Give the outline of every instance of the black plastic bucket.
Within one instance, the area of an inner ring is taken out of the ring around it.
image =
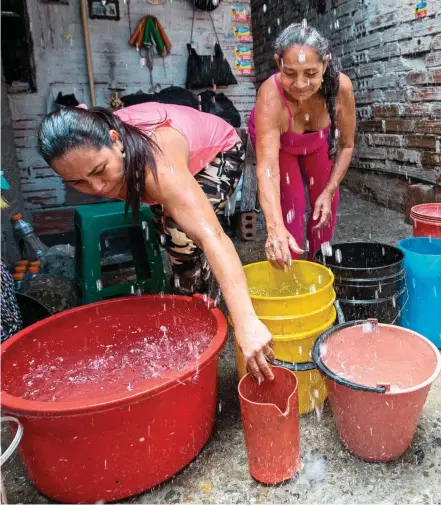
[[[16,297],[18,306],[22,316],[23,322],[23,328],[30,326],[35,323],[48,317],[52,315],[48,308],[36,299],[22,293],[17,292],[15,293]]]
[[[405,287],[405,271],[404,269],[396,274],[383,278],[363,279],[348,279],[344,281],[339,281],[334,284],[338,299],[357,300],[365,300],[380,299],[392,297],[401,292]]]
[[[345,321],[354,321],[362,319],[378,319],[378,321],[387,324],[394,324],[397,320],[401,310],[406,302],[407,296],[407,290],[405,286],[397,295],[386,298],[383,298],[371,300],[355,300],[339,299],[339,304],[344,316]]]
[[[315,255],[316,261],[329,267],[335,275],[334,286],[340,306],[346,321],[374,318],[383,323],[393,324],[397,319],[405,300],[406,290],[405,271],[403,265],[404,255],[399,249],[385,244],[357,242],[353,243],[343,243],[330,246],[329,255],[325,249],[317,251]]]
[[[335,276],[336,281],[352,279],[376,279],[390,276],[398,273],[402,270],[404,255],[398,248],[380,243],[355,242],[353,243],[343,243],[331,245],[332,255],[323,255],[322,249],[316,252],[315,257],[317,262],[327,266],[331,269]]]

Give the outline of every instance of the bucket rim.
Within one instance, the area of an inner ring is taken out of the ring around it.
[[[402,280],[406,275],[405,268],[403,268],[396,273],[382,277],[371,278],[369,277],[361,278],[357,278],[336,276],[334,284],[336,286],[343,286],[366,287],[372,287],[372,284],[378,283],[387,284],[391,284],[398,281]]]
[[[372,270],[385,269],[393,267],[401,263],[404,258],[404,254],[396,246],[392,246],[388,244],[377,242],[355,241],[353,242],[342,242],[334,244],[331,244],[331,248],[346,245],[365,245],[367,244],[372,245],[376,245],[390,249],[395,249],[399,251],[402,255],[402,257],[399,261],[378,267],[365,267],[361,268],[353,267],[345,267],[337,265],[332,265],[332,268],[336,268],[341,269],[348,271],[357,271],[364,272]],[[314,257],[318,262],[317,255],[322,254],[323,258],[329,258],[329,256],[324,256],[320,248],[315,253]],[[324,265],[320,261],[319,264]],[[327,268],[331,268],[331,266]]]
[[[407,237],[399,241],[397,245],[398,248],[403,248],[404,252],[409,254],[421,256],[426,257],[432,257],[434,256],[437,257],[441,255],[437,254],[428,254],[419,252],[406,248],[406,244],[413,243],[427,243],[431,244],[431,243],[435,242],[435,244],[439,244],[441,247],[441,238],[423,237]]]
[[[24,417],[64,417],[78,415],[83,415],[126,407],[136,402],[142,401],[164,392],[189,379],[197,372],[209,365],[217,356],[225,344],[228,334],[228,327],[226,319],[222,312],[216,306],[214,300],[208,299],[199,293],[193,296],[173,295],[145,295],[137,298],[168,300],[176,299],[186,303],[204,303],[211,315],[216,319],[217,329],[209,346],[200,356],[197,364],[181,371],[175,371],[165,378],[160,380],[147,380],[141,382],[131,391],[105,395],[86,400],[66,402],[46,402],[21,398],[13,395],[1,388],[1,407],[5,412]],[[81,311],[85,306],[80,306],[62,312],[40,321],[31,326],[20,331],[1,345],[0,355],[1,359],[11,346],[20,339],[24,338],[37,327],[43,326],[50,320],[58,319],[70,314]],[[124,300],[133,300],[133,297],[122,297],[98,302],[87,305],[95,307],[107,304],[115,304]]]
[[[360,304],[365,305],[373,305],[381,303],[385,303],[394,298],[399,298],[405,294],[408,286],[404,286],[404,287],[400,292],[395,295],[386,298],[382,298],[371,300],[355,300],[343,299],[339,298],[339,302],[342,303],[352,305],[356,305]]]
[[[266,321],[270,322],[279,321],[289,321],[298,319],[302,319],[308,317],[312,317],[318,314],[327,310],[333,306],[336,300],[336,295],[335,290],[330,301],[325,305],[321,308],[314,311],[303,314],[291,315],[269,316],[258,316],[258,319],[262,321],[262,322]]]
[[[437,219],[441,224],[441,203],[435,202],[429,202],[425,203],[416,205],[411,208],[411,216],[413,215],[419,219],[422,217],[422,220],[427,219]],[[420,214],[420,212],[425,211],[429,211],[433,210],[437,213],[439,213],[439,216],[435,216],[424,214]]]
[[[276,359],[273,361],[273,365],[279,367],[285,368],[293,372],[301,372],[313,370],[318,370],[314,362],[306,362],[302,363],[292,362],[287,362],[280,360]]]
[[[362,320],[350,321],[336,325],[319,336],[314,344],[312,352],[312,359],[316,366],[326,378],[342,386],[358,391],[394,395],[400,395],[414,392],[423,388],[431,384],[441,372],[441,354],[432,342],[422,335],[412,330],[394,325],[382,323],[372,320]],[[410,333],[424,340],[426,344],[430,347],[437,361],[434,371],[431,376],[421,383],[411,387],[391,392],[386,390],[385,386],[374,387],[356,383],[343,378],[328,368],[321,358],[320,347],[331,335],[343,329],[354,326],[359,326],[374,321],[378,326],[394,328],[394,330],[399,329],[405,332]]]
[[[287,407],[283,413],[274,403],[269,403],[255,402],[245,397],[242,393],[241,388],[244,381],[249,379],[252,375],[251,372],[247,372],[240,380],[237,387],[238,392],[240,399],[252,405],[259,406],[269,406],[273,407],[283,415],[284,415],[288,409],[289,403],[292,397],[297,394],[298,388],[298,380],[295,374],[290,370],[284,367],[274,366],[270,369],[280,369],[290,374],[294,377],[295,382],[295,386],[293,390],[287,398],[286,403]]]
[[[327,329],[334,323],[337,317],[337,313],[335,307],[333,307],[332,312],[332,316],[328,318],[328,320],[320,326],[311,330],[306,331],[297,333],[285,334],[279,334],[281,335],[273,334],[272,336],[273,340],[277,342],[293,341],[302,340],[307,338],[316,334],[320,334]]]
[[[315,296],[329,290],[329,288],[332,288],[334,281],[334,274],[330,268],[325,266],[320,263],[313,262],[305,260],[293,260],[292,263],[305,263],[311,265],[313,265],[318,268],[325,271],[330,277],[329,282],[316,291],[297,295],[281,296],[272,296],[254,295],[249,292],[250,297],[252,300],[275,301],[279,301],[298,300],[303,299],[307,297]],[[260,265],[267,264],[271,265],[269,261],[262,261],[248,264],[243,267],[244,271],[249,270],[253,267]]]

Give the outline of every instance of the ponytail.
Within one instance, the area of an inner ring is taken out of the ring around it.
[[[339,73],[334,62],[330,60],[324,74],[322,87],[321,88],[321,92],[325,99],[330,119],[330,128],[327,139],[328,145],[328,156],[330,160],[334,160],[338,152],[338,140],[336,114],[336,101],[339,90]]]

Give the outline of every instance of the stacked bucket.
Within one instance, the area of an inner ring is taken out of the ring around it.
[[[441,238],[441,203],[426,203],[428,204],[423,204],[412,207],[410,215],[413,222],[413,236],[418,237]]]
[[[404,255],[398,248],[379,243],[359,242],[341,243],[322,248],[315,255],[316,261],[330,268],[335,276],[335,290],[345,321],[354,321],[374,318],[383,323],[391,324],[395,323],[406,300],[406,294],[405,271],[403,261]]]
[[[287,272],[275,268],[268,262],[261,262],[248,265],[244,267],[253,305],[257,315],[273,335],[273,347],[277,365],[287,368],[295,373],[298,382],[299,412],[303,414],[322,407],[327,395],[325,384],[312,361],[312,348],[319,335],[334,325],[336,319],[334,281],[334,276],[330,270],[322,265],[306,261],[293,261],[292,268]],[[243,377],[247,371],[243,356],[236,343],[236,356],[239,379]]]

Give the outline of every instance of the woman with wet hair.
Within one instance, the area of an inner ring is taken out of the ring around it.
[[[306,207],[304,182],[307,189],[312,211],[307,224],[307,238],[308,260],[314,260],[314,254],[323,243],[331,240],[335,226],[339,194],[338,189],[349,167],[353,151],[356,121],[354,97],[350,78],[338,71],[331,57],[329,41],[304,22],[300,24],[291,24],[279,35],[275,43],[275,58],[279,71],[264,82],[259,90],[256,104],[249,121],[250,136],[256,148],[259,198],[266,220],[267,231],[266,254],[269,261],[278,268],[289,268],[292,258],[298,258],[302,253]]]
[[[83,106],[63,109],[50,114],[42,121],[38,136],[40,151],[46,162],[68,183],[83,193],[124,200],[131,209],[136,222],[141,202],[151,205],[162,240],[171,260],[173,272],[173,286],[176,293],[190,295],[196,292],[207,293],[211,269],[219,283],[234,324],[236,339],[243,353],[249,369],[258,380],[274,378],[265,358],[271,360],[275,357],[271,348],[271,335],[254,312],[240,260],[231,241],[224,232],[217,217],[227,204],[239,181],[244,159],[244,149],[235,129],[217,116],[203,113],[188,107],[155,103],[144,103],[113,112],[99,107],[88,110]]]

